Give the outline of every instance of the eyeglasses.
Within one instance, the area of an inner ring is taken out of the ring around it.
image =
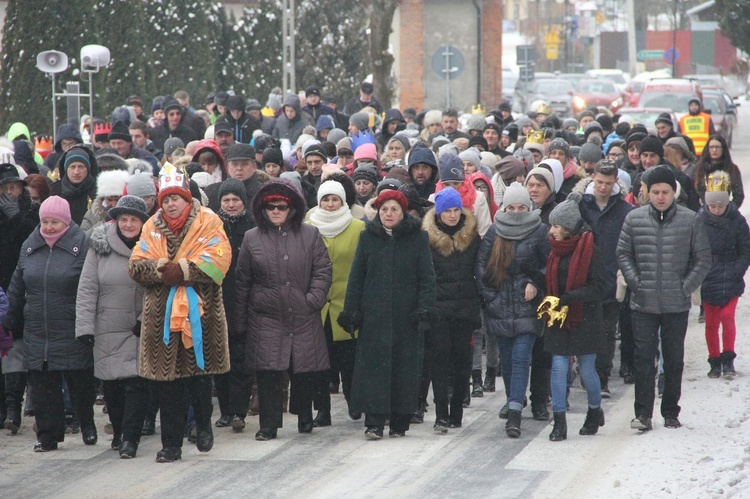
[[[613,159],[618,159],[622,157],[624,157],[624,153],[611,153],[607,154],[607,157]]]
[[[287,205],[282,205],[266,204],[264,207],[265,210],[271,212],[277,210],[281,212],[285,212],[291,208]]]

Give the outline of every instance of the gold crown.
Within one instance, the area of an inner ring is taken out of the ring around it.
[[[527,143],[531,142],[541,144],[543,144],[545,137],[545,132],[542,130],[534,131],[536,130],[532,130],[528,132],[526,139]]]
[[[478,114],[485,115],[486,113],[486,108],[480,103],[475,106],[472,106],[471,113],[472,114]]]
[[[724,171],[715,171],[710,173],[706,179],[706,192],[729,192],[731,189],[731,183],[730,176]]]

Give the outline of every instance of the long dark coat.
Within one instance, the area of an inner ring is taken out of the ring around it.
[[[571,256],[562,257],[558,269],[558,282],[561,295],[567,294],[573,299],[571,303],[583,302],[583,320],[574,330],[562,329],[556,323],[551,328],[545,325],[546,329],[544,335],[544,350],[554,355],[570,356],[592,354],[607,354],[606,338],[603,327],[602,300],[606,287],[606,272],[603,259],[599,250],[595,246],[585,286],[567,292],[566,283]]]
[[[141,377],[158,381],[172,381],[176,379],[207,374],[219,374],[227,372],[230,364],[228,346],[227,326],[221,288],[193,262],[189,263],[189,281],[193,282],[193,288],[203,302],[204,313],[201,319],[203,334],[204,371],[197,366],[193,347],[186,349],[179,333],[172,333],[168,344],[163,343],[163,330],[167,300],[171,287],[164,284],[156,269],[159,265],[157,260],[131,260],[129,264],[129,272],[132,279],[145,287],[139,356],[140,360],[139,373]],[[187,220],[179,234],[175,234],[169,229],[160,209],[152,218],[154,229],[166,238],[169,257],[173,259],[201,208],[199,202],[194,199]]]
[[[368,223],[360,238],[349,277],[343,315],[347,317],[362,317],[357,344],[350,407],[371,414],[409,414],[415,411],[419,396],[424,349],[424,335],[418,331],[418,322],[428,321],[435,306],[435,276],[427,234],[421,230],[419,220],[407,215],[403,221],[393,229],[393,236],[388,236],[378,217]]]
[[[247,370],[279,371],[289,369],[291,360],[294,372],[319,372],[329,368],[328,351],[320,312],[326,302],[332,279],[332,266],[323,240],[317,228],[302,223],[306,212],[306,205],[301,195],[292,185],[280,180],[273,180],[264,184],[252,202],[252,212],[259,225],[246,233],[241,247],[236,270],[236,327],[239,334],[246,334],[245,366]],[[263,212],[263,198],[271,194],[281,194],[291,199],[291,210],[284,226],[276,229]]]
[[[50,249],[37,228],[22,245],[20,257],[8,291],[10,306],[4,325],[17,336],[22,331],[27,363],[30,370],[41,371],[45,362],[49,371],[79,370],[93,367],[92,349],[83,345],[75,339],[76,300],[79,281],[89,245],[88,238],[78,225],[72,223],[66,233]]]

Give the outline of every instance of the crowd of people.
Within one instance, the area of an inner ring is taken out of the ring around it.
[[[351,420],[363,420],[367,440],[403,437],[434,405],[436,435],[460,428],[472,398],[496,391],[496,377],[501,377],[506,398],[497,407],[508,437],[519,438],[527,400],[534,420],[553,422],[550,441],[566,440],[570,389],[577,376],[587,395],[587,414],[579,435],[594,435],[606,422],[601,400],[608,398],[620,338],[619,376],[636,389],[632,430],[650,431],[657,392],[665,428],[678,428],[687,318],[692,304],[701,305],[711,378],[735,376],[735,312],[750,261],[750,230],[739,209],[744,197],[740,172],[723,137],[681,134],[667,114],[648,124],[595,107],[563,120],[543,105],[530,115],[513,116],[508,101],[485,114],[460,114],[455,110],[383,109],[367,81],[342,110],[315,85],[285,99],[276,88],[262,107],[258,100],[224,92],[211,93],[197,112],[185,91],[153,99],[149,117],[139,96],[131,96],[107,121],[91,117],[58,128],[53,150],[43,158],[25,125],[15,122],[0,145],[0,348],[3,354],[0,423],[15,436],[25,415],[34,418],[35,452],[53,451],[70,434],[80,433],[85,446],[98,443],[94,405],[105,406],[112,446],[122,459],[135,458],[142,436],[154,435],[158,413],[162,446],[156,462],[177,462],[186,436],[203,453],[214,446],[214,427],[243,432],[249,416],[258,415],[256,441],[276,439],[286,411],[297,416],[298,433],[336,424],[331,412],[331,394],[343,393]],[[214,417],[213,395],[218,398],[219,417]],[[690,110],[701,114],[699,101]]]

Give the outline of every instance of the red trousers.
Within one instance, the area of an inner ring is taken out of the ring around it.
[[[710,358],[715,358],[720,357],[722,351],[727,352],[727,351],[734,352],[735,339],[736,335],[735,313],[739,297],[734,297],[725,306],[716,306],[705,303],[703,304],[705,313],[705,335]],[[722,330],[722,338],[723,350],[721,347],[719,337],[719,329],[720,325]]]

